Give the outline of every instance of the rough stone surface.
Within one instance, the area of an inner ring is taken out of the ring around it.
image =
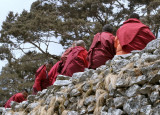
[[[108,60],[105,65],[101,66],[95,70],[87,69],[83,72],[74,73],[72,77],[65,76],[61,75],[58,76],[55,84],[42,91],[39,91],[36,96],[30,95],[28,98],[28,100],[21,103],[16,103],[12,104],[12,108],[3,110],[3,108],[0,108],[0,114],[5,115],[41,115],[45,114],[64,115],[61,113],[65,113],[68,115],[160,115],[160,69],[160,39],[156,39],[149,43],[146,48],[141,51],[133,51],[129,54],[125,55],[114,56],[113,60]]]
[[[139,86],[135,84],[136,85],[131,86],[127,91],[126,89],[126,95],[129,97],[135,96],[138,92],[140,88],[140,86]]]

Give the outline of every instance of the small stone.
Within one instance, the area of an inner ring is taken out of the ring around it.
[[[151,105],[144,105],[146,106],[142,106],[140,110],[140,114],[145,115],[151,115],[152,110]]]
[[[69,100],[67,100],[64,102],[64,106],[67,107],[69,103]]]
[[[152,76],[149,77],[149,83],[150,83],[154,84],[159,82],[160,78],[160,71],[158,71],[158,73],[156,75]]]
[[[156,102],[159,98],[159,92],[154,91],[154,92],[151,93],[150,98],[150,99],[152,103]]]
[[[59,87],[68,85],[72,83],[70,80],[56,80],[53,85],[55,86],[59,86]]]
[[[129,97],[135,96],[138,92],[140,88],[140,86],[139,86],[135,84],[136,85],[131,86],[130,88],[126,90],[126,95]]]
[[[83,115],[88,111],[84,108],[82,108],[80,111],[80,115]]]
[[[160,103],[155,107],[153,109],[153,115],[160,115]]]
[[[90,104],[95,101],[95,97],[94,96],[91,96],[87,97],[84,101],[84,105],[86,106]]]
[[[27,99],[29,102],[33,102],[35,99],[36,95],[29,95],[27,98]]]
[[[141,90],[139,90],[141,94],[147,94],[151,92],[151,85],[143,85],[142,89],[141,87],[140,89]]]
[[[73,89],[70,93],[71,98],[73,96],[77,96],[81,95],[80,91],[76,90],[78,89]]]
[[[70,111],[66,114],[69,115],[79,115],[77,111]]]
[[[108,111],[108,114],[106,115],[122,115],[124,112],[120,109],[116,109],[112,107],[110,107]]]
[[[82,90],[85,92],[89,90],[90,86],[88,83],[86,83],[82,86]]]
[[[72,97],[68,100],[72,103],[74,103],[78,100],[77,99],[76,97]]]
[[[58,75],[56,79],[57,80],[70,80],[71,78],[71,77],[63,75]]]
[[[87,107],[87,109],[88,113],[92,113],[93,112],[95,108],[95,104],[93,103],[91,104]]]
[[[143,105],[144,106],[149,104],[149,102],[148,98],[143,98],[141,101],[141,105]]]
[[[114,104],[116,108],[118,108],[122,107],[126,100],[126,98],[124,97],[117,97],[112,100],[114,100]]]
[[[140,105],[141,107],[140,103],[141,103],[139,99],[137,98],[131,98],[127,100],[126,101],[124,105],[123,104],[123,109],[126,113],[130,115],[135,114],[137,114],[139,111]]]

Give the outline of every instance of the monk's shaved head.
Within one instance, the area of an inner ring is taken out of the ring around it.
[[[76,46],[80,46],[85,47],[85,42],[83,40],[79,40],[76,42]]]
[[[113,31],[113,26],[109,24],[107,24],[103,26],[102,31],[103,32],[108,32],[112,33]]]
[[[138,14],[136,13],[132,13],[130,16],[130,18],[134,18],[139,19],[140,18]]]

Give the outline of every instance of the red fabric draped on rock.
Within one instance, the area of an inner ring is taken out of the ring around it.
[[[138,19],[134,18],[131,18],[129,19],[123,23],[123,24],[117,31],[117,37],[119,40],[119,42],[122,48],[125,52],[131,52],[133,50],[140,50],[144,49],[147,44],[151,41],[155,39],[155,37],[151,31],[150,31],[149,27],[141,23]]]
[[[87,50],[84,48],[80,46],[77,46],[73,48],[71,52],[70,52],[68,56],[65,64],[62,70],[61,74],[64,75],[71,76],[74,75],[72,74],[76,72],[80,72],[84,71],[84,70],[88,65],[88,63],[86,59],[87,57]]]
[[[50,84],[50,85],[54,85],[53,84],[56,80],[58,74],[59,76],[58,70],[60,62],[61,64],[62,62],[63,61],[58,61],[51,69],[49,73],[48,73]]]
[[[46,66],[44,64],[43,68],[41,67],[43,66],[39,67],[43,69],[41,69],[40,70],[40,72],[38,73],[35,79],[35,81],[33,87],[35,94],[37,90],[38,91],[42,91],[42,90],[47,88],[50,84],[49,83],[49,79],[48,74],[46,70]]]
[[[24,97],[25,96],[21,93],[16,93],[18,94],[13,95],[6,103],[4,106],[6,107],[4,108],[11,108],[11,104],[10,106],[12,100],[13,101],[14,101],[19,103],[26,100]]]
[[[107,60],[111,60],[114,56],[116,52],[115,53],[114,42],[115,36],[112,36],[114,35],[108,32],[103,32],[101,33],[97,33],[94,37],[92,44],[89,50],[87,60],[88,58],[89,63],[88,68],[92,69],[96,69],[98,67],[102,65],[104,65]]]

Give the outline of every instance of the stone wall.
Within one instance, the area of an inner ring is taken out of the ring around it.
[[[106,64],[100,67],[95,70],[87,69],[83,72],[76,73],[71,77],[59,75],[54,85],[40,92],[36,95],[29,95],[28,100],[21,103],[12,103],[12,109],[8,109],[0,108],[0,112],[4,115],[160,115],[160,39],[156,39],[148,44],[144,50],[140,51],[134,51],[130,54],[118,56],[116,56],[111,60],[106,62]]]

